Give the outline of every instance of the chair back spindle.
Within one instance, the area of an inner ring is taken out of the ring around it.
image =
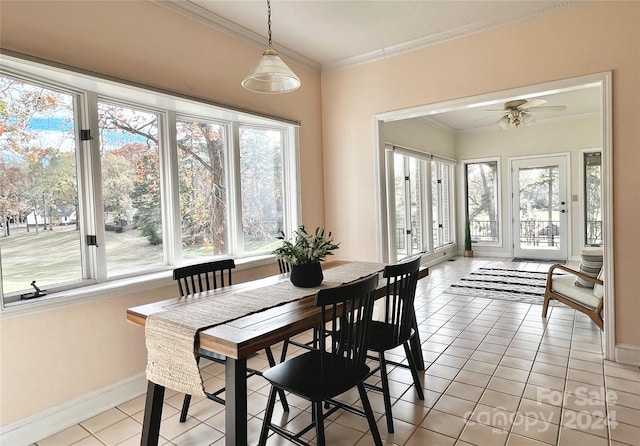
[[[383,276],[387,280],[386,285],[385,310],[385,322],[393,326],[393,335],[396,342],[401,343],[409,337],[413,328],[414,316],[414,304],[421,259],[418,257],[411,261],[387,266],[384,271]]]
[[[319,339],[326,339],[326,342],[320,342],[321,355],[320,360],[321,377],[336,375],[322,373],[326,369],[339,369],[343,372],[345,377],[354,376],[361,372],[365,364],[376,288],[379,276],[375,274],[357,282],[339,287],[319,290],[316,296],[316,305],[322,307]]]
[[[289,273],[291,270],[291,264],[281,259],[277,259],[280,274]]]
[[[173,273],[173,278],[177,281],[180,295],[182,297],[188,295],[232,285],[232,271],[235,267],[235,263],[233,259],[225,259],[216,261],[176,268]]]

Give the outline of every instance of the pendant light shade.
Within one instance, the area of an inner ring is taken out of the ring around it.
[[[246,89],[254,92],[272,94],[289,92],[298,89],[301,85],[301,81],[285,63],[281,59],[275,50],[268,48],[263,54],[261,59],[258,64],[247,76],[242,82],[242,86]]]
[[[246,77],[242,82],[242,86],[246,89],[254,92],[270,94],[285,93],[298,89],[301,85],[301,81],[285,63],[281,59],[272,47],[271,28],[271,12],[270,1],[267,0],[268,16],[268,47],[264,52],[261,59],[258,64]]]

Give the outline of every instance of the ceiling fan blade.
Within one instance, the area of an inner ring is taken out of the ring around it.
[[[537,106],[535,107],[527,108],[527,111],[564,111],[566,108],[566,106]]]
[[[496,115],[492,115],[490,116],[486,116],[478,118],[475,118],[474,121],[494,120],[496,119]]]
[[[512,100],[504,103],[504,110],[517,109],[526,105],[528,101],[523,99],[520,99],[516,100]]]
[[[543,99],[535,98],[530,100],[526,101],[526,104],[524,104],[523,108],[529,109],[535,107],[537,107],[543,104],[547,103],[547,101]]]

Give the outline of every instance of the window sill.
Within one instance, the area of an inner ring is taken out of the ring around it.
[[[0,320],[82,303],[89,302],[100,299],[121,296],[125,293],[129,294],[146,291],[174,285],[172,274],[173,269],[169,270],[120,279],[98,284],[93,284],[50,294],[31,300],[21,300],[5,304],[0,309]],[[257,257],[235,259],[237,271],[249,269],[273,263],[275,259],[271,254]]]

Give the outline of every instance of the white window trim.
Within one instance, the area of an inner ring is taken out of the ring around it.
[[[171,270],[164,271],[144,274],[133,277],[123,278],[102,283],[79,287],[49,294],[34,300],[12,302],[0,307],[0,320],[21,316],[73,305],[83,304],[97,300],[122,297],[123,295],[149,291],[165,287],[176,287]],[[274,257],[270,255],[235,260],[236,266],[233,273],[262,266],[274,264]]]
[[[26,301],[15,300],[17,293],[11,293],[7,303],[2,288],[1,263],[0,268],[0,318],[17,314],[23,314],[104,297],[121,296],[123,291],[134,292],[165,286],[166,278],[171,276],[171,270],[182,263],[179,206],[176,139],[175,116],[190,116],[228,123],[229,144],[233,144],[235,139],[232,129],[236,124],[283,131],[283,186],[287,192],[285,196],[285,229],[288,233],[300,223],[299,122],[213,103],[209,101],[140,85],[90,72],[83,71],[37,59],[31,59],[3,51],[0,60],[3,74],[64,91],[75,96],[78,129],[90,129],[94,138],[90,141],[81,141],[77,137],[78,187],[79,211],[83,213],[80,235],[84,241],[86,234],[97,234],[100,250],[82,243],[82,274],[88,279],[80,279],[69,284],[51,285],[46,296]],[[102,221],[102,203],[100,179],[90,173],[98,171],[99,149],[97,103],[102,100],[151,111],[159,115],[160,174],[163,179],[161,188],[163,235],[166,240],[163,244],[165,260],[170,264],[125,276],[106,278],[106,267],[100,269],[96,265],[105,264],[104,227],[96,222]],[[237,259],[237,269],[253,268],[273,261],[273,255],[261,253]],[[229,189],[236,190],[239,184],[230,184]],[[234,249],[229,255],[237,256]]]

